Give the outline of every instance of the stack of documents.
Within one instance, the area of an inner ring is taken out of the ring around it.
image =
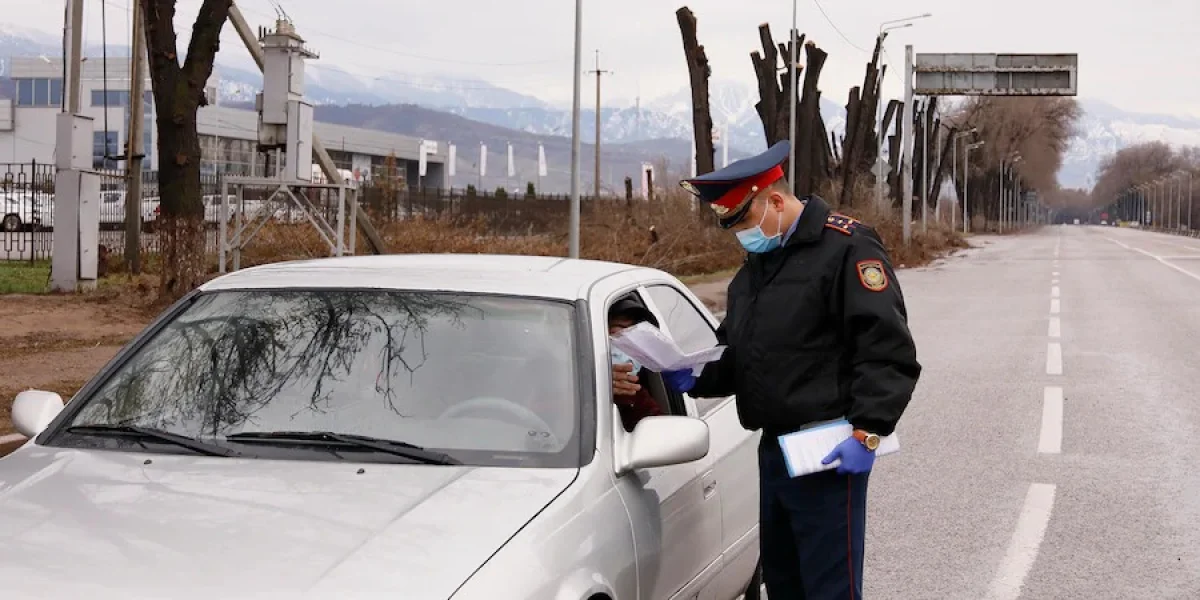
[[[831,453],[836,446],[851,436],[853,429],[850,423],[844,419],[820,423],[778,438],[789,474],[794,477],[837,468],[840,464],[840,459],[836,459],[826,466],[820,462]],[[879,446],[874,453],[878,457],[885,456],[896,452],[900,449],[898,436],[894,432],[890,435],[881,437]]]
[[[718,360],[722,355],[726,346],[717,346],[690,353],[684,353],[673,340],[649,323],[642,322],[624,330],[611,338],[612,345],[651,370],[659,372],[692,369],[693,373],[699,376],[704,364]]]

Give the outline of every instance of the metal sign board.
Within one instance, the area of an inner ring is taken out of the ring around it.
[[[913,67],[914,75],[913,94],[929,96],[946,95],[970,96],[1077,96],[1078,54],[992,54],[982,53],[964,54],[920,53],[915,55]]]

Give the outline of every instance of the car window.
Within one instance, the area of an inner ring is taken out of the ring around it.
[[[664,414],[687,416],[687,408],[678,397],[673,402],[671,395],[662,379],[661,375],[647,369],[639,374],[640,382],[645,388]],[[636,292],[630,292],[620,297],[635,300],[644,307],[648,303]],[[610,352],[612,347],[610,341]]]
[[[665,327],[675,341],[684,352],[692,352],[715,346],[718,342],[715,331],[702,314],[681,292],[671,286],[659,284],[647,287],[647,292],[665,320]],[[702,417],[719,403],[721,399],[708,399],[696,398],[697,409]]]
[[[572,466],[578,462],[577,340],[573,304],[524,298],[397,291],[319,290],[262,290],[206,293],[173,319],[94,391],[64,427],[85,424],[132,424],[220,442],[226,436],[248,432],[325,431],[397,440],[442,452],[465,463],[486,466]],[[330,459],[329,453],[307,453],[300,458]]]

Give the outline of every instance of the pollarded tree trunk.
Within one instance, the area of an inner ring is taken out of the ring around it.
[[[174,22],[176,0],[140,0],[143,6],[152,88],[157,111],[160,208],[160,245],[163,259],[160,293],[164,300],[177,299],[199,285],[205,273],[204,210],[201,199],[200,168],[201,153],[197,128],[197,110],[205,103],[205,86],[212,72],[221,30],[227,20],[232,0],[204,0],[194,24],[186,58],[180,64]]]
[[[709,80],[711,69],[703,46],[698,42],[697,19],[688,7],[681,7],[676,13],[683,41],[685,56],[688,67],[692,100],[693,131],[696,148],[695,158],[698,176],[714,171],[714,146],[712,140],[713,125],[709,104]]]

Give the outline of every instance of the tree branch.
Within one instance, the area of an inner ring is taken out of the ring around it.
[[[177,53],[176,33],[174,28],[175,6],[175,1],[166,2],[155,0],[138,0],[142,3],[150,66],[151,70],[161,75],[177,75],[179,68],[179,63]],[[151,77],[153,83],[161,77]]]
[[[202,94],[204,87],[212,73],[216,54],[219,49],[220,34],[229,14],[232,0],[203,0],[193,30],[186,59],[182,67],[187,87],[197,94]]]

